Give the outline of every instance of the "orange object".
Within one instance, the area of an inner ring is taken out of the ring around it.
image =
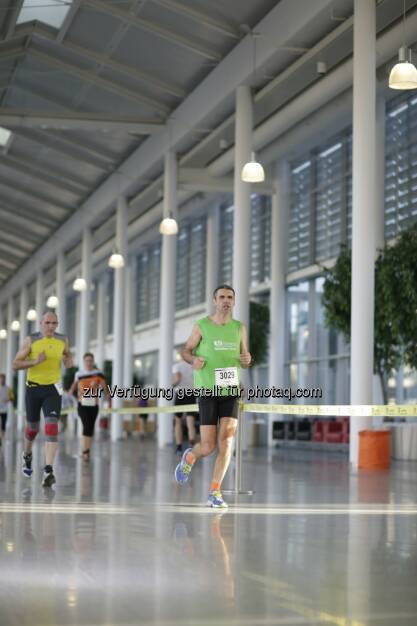
[[[390,444],[391,432],[388,430],[372,431],[359,431],[359,461],[358,465],[359,469],[378,470],[382,470],[389,469],[390,465]]]

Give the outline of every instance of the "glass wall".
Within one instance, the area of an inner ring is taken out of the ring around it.
[[[323,310],[321,301],[324,279],[321,277],[307,281],[302,281],[287,287],[287,335],[286,382],[293,387],[312,388],[321,388],[323,392],[323,397],[316,401],[326,404],[342,404],[348,402],[349,394],[349,350],[342,337],[333,331],[325,327]]]
[[[159,318],[159,306],[161,252],[161,243],[159,240],[146,246],[138,255],[136,261],[136,306],[135,308],[136,314],[135,324],[140,324],[155,319]]]
[[[176,310],[181,310],[205,301],[206,246],[206,218],[181,225],[177,240],[177,264],[176,287]]]
[[[270,279],[271,250],[271,197],[252,193],[251,200],[251,222],[250,245],[250,286],[264,283]],[[232,284],[233,268],[233,228],[234,206],[226,205],[220,208],[220,231],[218,252],[220,261],[219,266],[218,283]]]

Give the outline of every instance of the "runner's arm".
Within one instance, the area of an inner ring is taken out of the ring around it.
[[[198,325],[194,325],[190,336],[185,345],[181,351],[181,355],[184,361],[192,365],[193,369],[197,370],[202,368],[206,362],[200,357],[194,356],[193,352],[196,348],[201,340],[202,337],[200,329]]]
[[[31,349],[31,341],[30,337],[26,337],[22,345],[16,355],[12,365],[14,370],[21,370],[28,369],[44,361],[46,357],[44,352],[41,352],[36,359],[29,359],[27,358],[30,353]]]
[[[78,380],[76,376],[75,376],[72,384],[68,391],[69,395],[70,393],[72,397],[73,396],[77,389],[78,385]]]
[[[242,368],[247,368],[250,366],[252,359],[251,355],[248,349],[248,340],[246,327],[242,323],[241,328],[240,351],[240,361]]]

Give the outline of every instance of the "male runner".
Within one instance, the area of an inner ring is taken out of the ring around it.
[[[33,442],[39,431],[41,408],[44,415],[46,441],[45,446],[45,463],[42,486],[51,487],[56,481],[53,471],[53,465],[57,451],[58,421],[61,409],[62,384],[61,379],[61,360],[66,368],[72,367],[72,357],[70,352],[67,337],[55,332],[58,324],[58,320],[55,312],[45,312],[40,323],[40,331],[29,336],[25,339],[13,362],[13,366],[15,370],[27,369],[26,394],[26,413],[27,423],[25,431],[25,437],[22,469],[24,476],[30,478],[33,472],[32,467],[32,448]]]
[[[82,457],[85,462],[90,461],[90,450],[93,438],[95,424],[99,409],[99,400],[103,390],[108,402],[110,403],[110,396],[105,378],[102,372],[95,367],[94,356],[91,352],[86,352],[83,357],[83,361],[84,369],[76,372],[74,380],[70,389],[72,395],[78,387],[78,414],[83,426],[83,432],[81,444],[82,450]]]
[[[192,365],[194,370],[194,388],[200,389],[199,405],[201,442],[186,450],[175,472],[175,480],[181,484],[187,481],[192,468],[197,459],[211,454],[217,443],[218,449],[207,505],[216,508],[228,508],[221,495],[221,484],[230,463],[233,439],[236,432],[240,383],[240,367],[247,368],[251,362],[251,356],[248,350],[246,328],[239,321],[232,319],[232,310],[235,303],[235,293],[233,288],[227,285],[221,285],[214,290],[213,299],[215,310],[213,315],[200,319],[194,326],[192,332],[181,353],[183,359]]]

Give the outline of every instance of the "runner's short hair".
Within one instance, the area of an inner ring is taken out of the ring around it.
[[[224,289],[232,291],[235,296],[235,291],[232,286],[226,284],[222,284],[218,286],[217,286],[213,293],[213,298],[216,298],[217,293],[220,289]]]
[[[83,359],[87,357],[90,357],[94,359],[94,355],[90,352],[86,352],[85,354],[84,352]]]

